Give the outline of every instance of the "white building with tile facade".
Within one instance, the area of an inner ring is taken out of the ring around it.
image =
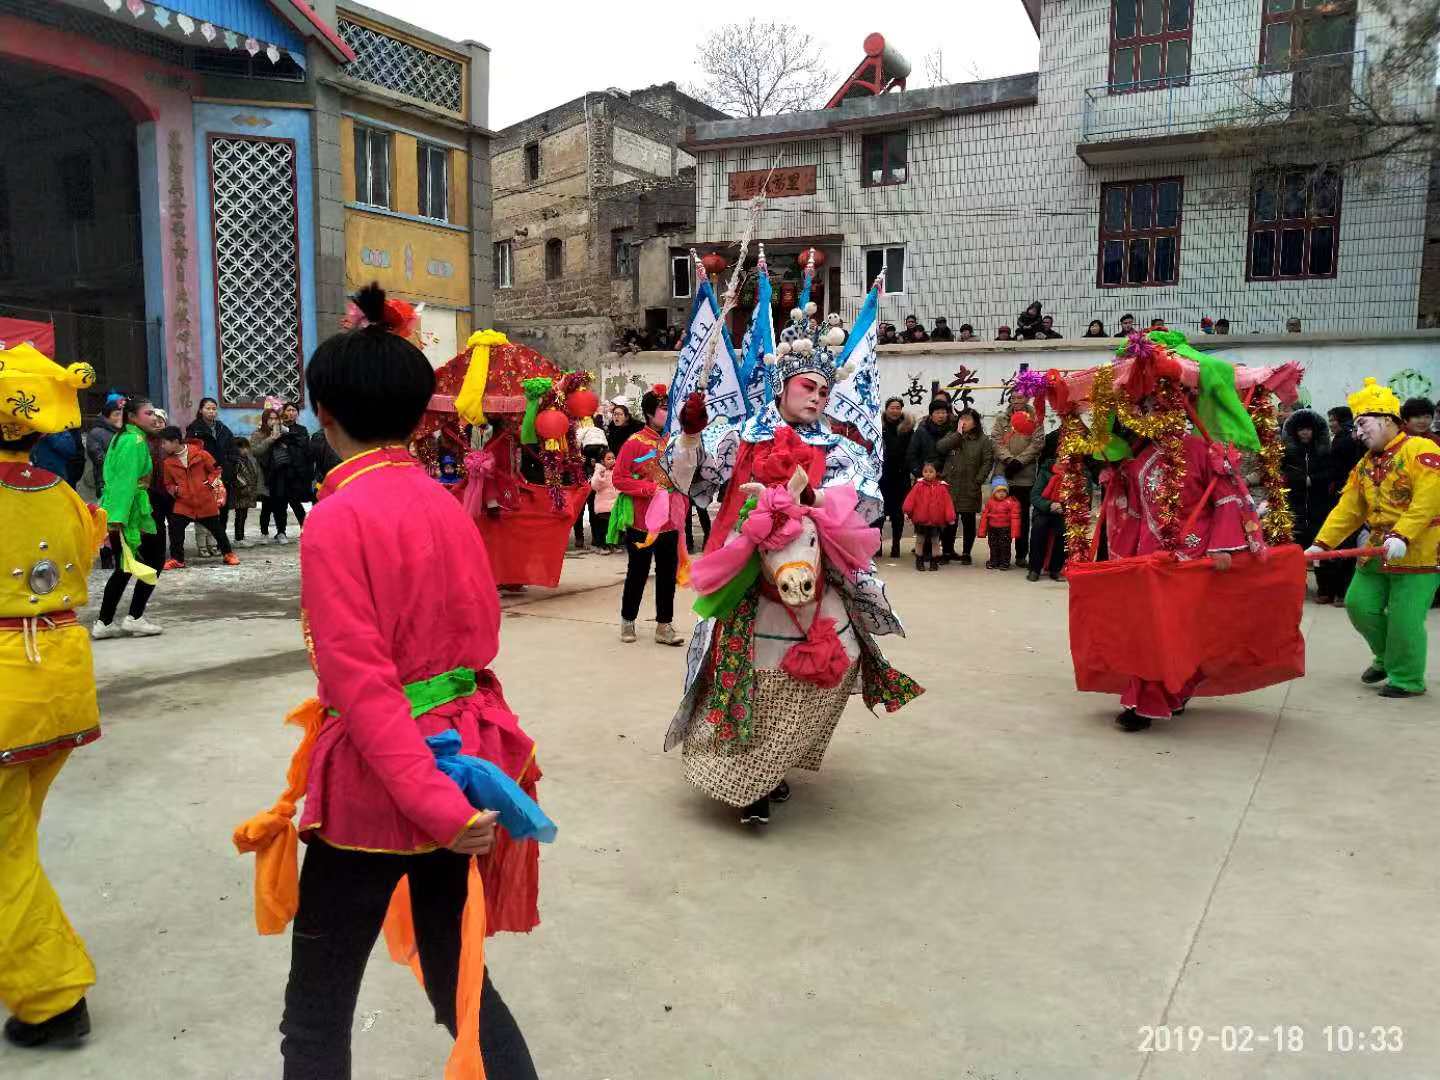
[[[1429,173],[1421,162],[1330,175],[1306,161],[1278,174],[1216,136],[1216,128],[1245,100],[1284,101],[1325,92],[1323,82],[1298,83],[1287,52],[1327,55],[1322,78],[1361,79],[1382,28],[1364,0],[1338,0],[1320,9],[1313,0],[1035,0],[1041,59],[1037,74],[847,100],[836,108],[781,116],[696,124],[686,145],[697,157],[697,240],[731,257],[747,216],[744,184],[734,185],[731,174],[772,168],[800,180],[768,200],[757,233],[780,258],[813,244],[825,253],[823,306],[852,318],[883,256],[889,276],[881,317],[898,322],[912,312],[928,327],[943,314],[953,330],[968,321],[985,340],[1037,299],[1067,338],[1078,337],[1095,317],[1113,334],[1125,312],[1195,333],[1202,316],[1229,318],[1232,334],[1279,333],[1292,316],[1313,332],[1399,331],[1416,327]],[[1421,111],[1434,108],[1434,68],[1406,90]]]

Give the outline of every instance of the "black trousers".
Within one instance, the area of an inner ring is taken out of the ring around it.
[[[1056,576],[1063,568],[1066,556],[1063,515],[1056,513],[1044,513],[1037,509],[1032,512],[1032,528],[1030,538],[1031,561],[1030,568],[1033,572],[1047,572]]]
[[[173,512],[169,518],[168,524],[170,557],[181,562],[185,561],[184,541],[185,529],[192,523],[204,528],[213,536],[222,555],[230,553],[232,549],[221,517],[217,515],[206,519],[193,519]]]
[[[278,534],[285,535],[288,525],[288,519],[286,511],[287,503],[294,512],[298,523],[303,526],[306,513],[298,497],[288,499],[283,496],[266,496],[262,504],[262,533],[268,535],[266,524],[268,517],[273,517]]]
[[[660,533],[653,545],[643,548],[637,546],[645,540],[646,532],[632,528],[625,531],[625,545],[628,555],[628,563],[622,598],[621,619],[628,623],[637,619],[653,559],[655,570],[655,607],[657,624],[672,623],[678,566],[680,536],[677,530]]]
[[[1012,545],[1012,538],[1010,529],[997,529],[988,530],[987,537],[990,553],[986,566],[990,568],[1010,568],[1012,561],[1011,549]]]
[[[971,555],[976,538],[977,530],[977,512],[960,512],[956,515],[963,534],[963,541],[962,554],[967,556]],[[952,538],[952,552],[953,550],[953,536]]]
[[[122,569],[122,546],[120,536],[112,531],[109,537],[111,548],[114,554],[115,567],[105,585],[98,621],[109,626],[113,622],[131,575]],[[139,561],[154,568],[158,575],[162,570],[165,559],[165,537],[158,531],[152,534],[142,534],[138,549],[133,553]],[[137,580],[129,611],[130,616],[138,619],[143,616],[146,606],[155,586]]]
[[[1324,560],[1315,564],[1315,569],[1318,594],[1333,597],[1337,602],[1343,600],[1354,576],[1356,560],[1348,559]],[[1358,546],[1358,533],[1346,539],[1338,548],[1342,549],[1352,549]]]
[[[711,518],[707,507],[701,507],[692,503],[687,514],[686,531],[687,550],[692,552],[699,551],[694,542],[693,529],[694,518],[698,516],[701,526],[703,535],[701,547],[708,544],[711,532]]]
[[[1021,510],[1018,534],[1014,537],[1015,557],[1020,562],[1026,561],[1029,551],[1030,529],[1030,502],[1032,491],[1032,486],[1010,488],[1009,494],[1019,502]]]
[[[237,507],[234,511],[234,520],[235,526],[234,537],[237,542],[245,540],[245,530],[249,509]]]
[[[318,840],[308,843],[299,881],[299,905],[292,933],[292,962],[280,1031],[284,1080],[349,1080],[351,1073],[351,1037],[355,1007],[366,964],[380,931],[394,888],[402,876],[408,875],[419,960],[436,1022],[456,1035],[455,999],[460,957],[460,926],[467,888],[468,858],[443,850],[416,855],[397,855],[341,850]],[[480,1043],[487,1076],[495,1080],[535,1080],[537,1075],[522,1033],[486,972],[482,993]]]
[[[607,538],[609,527],[610,511],[595,514],[592,523],[592,533],[596,547],[609,547]]]

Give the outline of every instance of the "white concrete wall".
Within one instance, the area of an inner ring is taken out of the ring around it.
[[[1416,321],[1425,211],[1426,170],[1389,167],[1364,176],[1347,172],[1342,203],[1337,277],[1326,281],[1246,282],[1248,198],[1254,162],[1241,158],[1091,167],[1077,155],[1087,89],[1107,79],[1110,0],[1045,0],[1042,23],[1039,105],[949,116],[909,124],[909,182],[891,187],[860,186],[861,134],[698,152],[697,239],[702,243],[732,243],[744,228],[744,204],[729,202],[726,178],[731,171],[766,168],[783,152],[783,165],[817,164],[817,195],[771,201],[761,220],[761,236],[774,239],[842,233],[844,311],[852,317],[866,289],[864,247],[894,244],[906,247],[906,295],[885,298],[881,316],[897,321],[914,312],[927,326],[944,314],[953,328],[970,321],[986,339],[1038,298],[1067,337],[1078,336],[1092,317],[1113,329],[1122,314],[1163,317],[1169,325],[1197,326],[1202,316],[1228,317],[1236,334],[1280,332],[1289,316],[1300,316],[1307,330],[1363,333],[1412,329]],[[1173,176],[1184,178],[1178,283],[1165,287],[1103,288],[1096,285],[1101,184],[1108,182]],[[1197,5],[1192,72],[1228,69],[1258,62],[1261,0],[1209,0]],[[1374,32],[1366,13],[1357,40]],[[1163,93],[1123,95],[1131,103]]]
[[[1195,346],[1239,365],[1268,366],[1295,360],[1306,368],[1300,401],[1322,411],[1339,404],[1370,375],[1390,384],[1402,398],[1419,395],[1434,397],[1440,390],[1440,329],[1364,337],[1301,335],[1219,337],[1195,335]],[[963,365],[977,381],[968,385],[975,407],[987,418],[1001,410],[1003,386],[1025,364],[1035,370],[1087,368],[1113,358],[1116,340],[1106,339],[1089,343],[1081,341],[884,346],[879,350],[882,394],[904,396],[908,412],[918,417],[926,409],[933,386],[950,387]],[[636,398],[656,382],[670,383],[674,374],[675,354],[654,352],[606,356],[599,365],[599,388],[606,400],[622,392]]]
[[[671,146],[625,129],[616,127],[613,136],[613,156],[618,167],[629,166],[649,175],[668,176],[673,174],[673,150]]]

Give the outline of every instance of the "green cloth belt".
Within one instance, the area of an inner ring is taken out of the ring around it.
[[[607,544],[614,546],[623,542],[626,530],[632,526],[634,521],[634,503],[632,497],[626,493],[618,493],[610,513],[606,539]]]
[[[476,670],[466,667],[457,667],[432,677],[406,684],[402,688],[410,705],[412,718],[417,718],[441,706],[475,693],[477,689]],[[338,711],[332,708],[326,711],[332,716],[339,716]]]

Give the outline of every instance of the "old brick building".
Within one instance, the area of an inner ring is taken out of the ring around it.
[[[590,93],[500,131],[491,146],[494,190],[494,266],[497,327],[565,365],[592,365],[626,329],[682,324],[690,301],[690,274],[683,260],[692,240],[695,218],[694,159],[678,146],[689,126],[724,116],[666,84],[627,93],[615,89]]]

